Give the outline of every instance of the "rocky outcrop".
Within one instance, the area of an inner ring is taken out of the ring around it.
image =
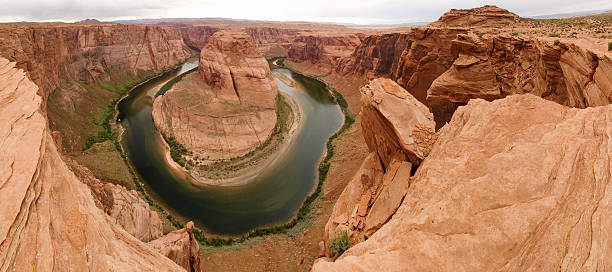
[[[444,14],[435,22],[431,25],[440,26],[469,26],[492,27],[502,27],[518,21],[519,16],[504,9],[494,6],[486,5],[482,7],[469,9],[453,9]]]
[[[612,269],[610,260],[609,231],[612,227],[609,183],[612,179],[612,105],[581,109],[571,108],[527,94],[510,96],[493,102],[477,99],[458,109],[449,124],[442,128],[435,146],[411,179],[410,185],[400,207],[388,222],[367,240],[352,247],[334,262],[320,260],[314,264],[313,271],[563,271],[604,271]]]
[[[409,160],[415,165],[419,165],[430,151],[436,138],[433,116],[425,105],[421,103],[409,93],[392,80],[383,78],[373,80],[361,89],[362,96],[361,123],[363,134],[369,149],[377,153],[385,167],[389,167],[392,159]]]
[[[362,95],[361,124],[363,133],[370,153],[344,189],[334,206],[330,218],[325,227],[324,243],[326,247],[326,256],[331,256],[329,249],[330,241],[341,232],[346,231],[353,245],[367,239],[385,224],[397,210],[408,189],[413,164],[418,165],[426,157],[435,141],[435,125],[433,117],[426,107],[393,81],[389,79],[380,78],[373,80],[361,89]]]
[[[0,198],[2,202],[0,209],[0,271],[20,271],[31,270],[42,271],[69,270],[82,271],[88,270],[101,271],[183,271],[181,267],[132,236],[115,224],[113,219],[97,208],[89,189],[68,168],[59,154],[51,136],[42,106],[43,98],[38,94],[38,87],[26,77],[26,73],[22,70],[14,68],[15,64],[0,58],[0,139],[3,150],[0,154]]]
[[[466,103],[471,99],[478,98],[489,100],[501,98],[511,94],[530,93],[567,106],[581,108],[593,106],[608,105],[612,100],[612,78],[608,75],[612,73],[611,54],[593,47],[587,40],[571,40],[555,41],[551,38],[537,38],[522,36],[497,35],[480,38],[473,34],[458,35],[452,42],[453,53],[458,55],[450,69],[436,79],[427,92],[427,100],[439,124],[449,121],[455,108]],[[454,109],[445,113],[444,109]]]
[[[129,233],[140,240],[146,242],[159,238],[162,234],[162,224],[157,212],[150,209],[148,203],[143,200],[135,190],[129,190],[122,186],[110,183],[105,183],[96,178],[88,168],[80,165],[75,161],[64,157],[63,158],[70,169],[76,176],[90,188],[97,207],[113,218],[115,223],[122,227]]]
[[[329,248],[330,240],[341,232],[346,231],[349,237],[356,242],[364,241],[366,237],[364,235],[366,216],[371,203],[382,187],[383,169],[379,159],[375,152],[371,152],[366,158],[355,175],[351,179],[334,205],[333,211],[325,227],[324,245],[326,245],[325,250],[326,255],[330,256]]]
[[[181,266],[187,271],[192,272],[197,272],[201,271],[200,266],[200,249],[199,244],[193,235],[194,225],[190,220],[185,226],[185,228],[171,232],[156,240],[150,242],[149,245],[162,254]]]
[[[193,53],[184,43],[180,32],[170,27],[138,25],[105,24],[89,25],[46,23],[28,23],[24,24],[7,24],[0,26],[0,55],[12,61],[17,63],[17,67],[25,70],[32,81],[38,85],[44,100],[60,83],[60,78],[68,78],[84,83],[95,83],[98,79],[105,81],[109,79],[104,69],[115,68],[120,68],[125,72],[140,75],[169,68],[185,60]]]
[[[267,61],[258,50],[250,36],[242,32],[220,31],[212,36],[207,45],[202,49],[198,73],[189,74],[164,95],[155,100],[153,108],[153,116],[156,126],[165,134],[173,137],[191,151],[208,160],[226,159],[241,156],[248,153],[264,143],[272,135],[276,122],[277,99],[278,91]]]

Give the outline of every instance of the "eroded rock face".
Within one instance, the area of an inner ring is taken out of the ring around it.
[[[452,41],[454,54],[458,55],[451,68],[437,78],[431,85],[427,92],[427,99],[439,125],[449,121],[453,111],[443,112],[448,108],[453,109],[468,102],[470,98],[479,98],[490,100],[501,98],[511,94],[530,93],[567,106],[582,108],[592,106],[608,105],[612,99],[612,61],[609,53],[590,48],[589,41],[571,40],[555,41],[551,38],[539,38],[503,35],[481,38],[473,34],[459,35]]]
[[[244,155],[261,145],[270,137],[276,124],[277,99],[278,91],[267,62],[248,35],[242,32],[226,31],[219,31],[212,36],[206,46],[202,49],[198,71],[185,77],[164,95],[156,99],[153,106],[153,116],[156,126],[166,135],[174,137],[188,149],[209,160],[227,159]]]
[[[200,255],[199,251],[200,249],[199,244],[195,238],[193,233],[194,225],[190,220],[185,226],[185,228],[171,232],[156,240],[150,242],[149,245],[162,254],[181,266],[187,271],[192,272],[197,272],[201,271],[200,266]]]
[[[518,21],[519,16],[504,9],[494,6],[486,5],[482,7],[469,9],[453,9],[444,14],[435,22],[431,25],[442,26],[496,26],[501,27]]]
[[[24,71],[14,68],[15,64],[0,58],[0,139],[3,150],[0,154],[0,198],[3,202],[0,206],[0,271],[25,271],[29,270],[46,271],[66,270],[83,271],[89,270],[96,271],[183,271],[181,267],[132,236],[115,224],[113,220],[97,207],[87,185],[79,181],[62,160],[52,139],[42,107],[43,99],[38,93],[38,87],[27,78]]]
[[[0,55],[17,63],[17,67],[25,70],[30,78],[40,87],[41,96],[45,99],[60,84],[60,78],[64,77],[86,83],[92,83],[99,79],[108,80],[105,69],[112,68],[120,68],[127,72],[138,75],[171,67],[189,57],[192,53],[183,41],[180,32],[173,28],[160,26],[126,25],[105,23],[96,25],[61,24],[53,23],[28,23],[21,25],[7,24],[0,27]]]
[[[325,250],[327,256],[331,255],[329,251],[329,244],[330,240],[341,232],[346,231],[349,237],[356,241],[361,241],[365,240],[364,231],[366,216],[369,208],[372,201],[382,188],[383,172],[382,166],[376,153],[372,152],[366,158],[358,170],[349,182],[336,202],[329,220],[325,227],[324,245],[326,245]]]
[[[554,271],[606,271],[612,269],[610,235],[608,230],[612,228],[612,194],[608,188],[612,171],[612,105],[581,109],[569,108],[533,95],[513,95],[496,101],[472,100],[467,105],[459,108],[448,125],[444,126],[432,151],[418,169],[400,207],[390,220],[367,240],[351,248],[334,262],[322,260],[314,264],[313,271]]]
[[[392,159],[397,157],[401,160],[409,160],[417,166],[428,154],[436,139],[435,130],[435,123],[429,109],[396,83],[389,79],[380,78],[373,80],[361,89],[362,96],[361,123],[363,134],[369,149],[376,152],[380,158],[385,168],[389,167]]]
[[[162,234],[162,224],[157,212],[150,209],[150,207],[139,195],[135,190],[129,190],[122,186],[110,183],[105,183],[96,178],[88,168],[79,165],[76,161],[63,157],[70,170],[74,172],[78,179],[87,184],[91,190],[96,206],[114,219],[114,222],[135,237],[144,242],[159,238]]]

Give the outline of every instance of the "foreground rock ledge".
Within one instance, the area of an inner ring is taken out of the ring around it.
[[[367,240],[351,248],[333,263],[322,259],[314,264],[312,271],[612,271],[612,243],[610,231],[612,227],[612,191],[610,187],[612,176],[612,105],[583,109],[570,108],[530,95],[514,95],[492,102],[473,100],[466,106],[459,108],[448,125],[443,128],[432,151],[418,169],[400,207],[390,220]]]
[[[87,185],[78,180],[62,160],[52,139],[42,107],[42,99],[37,93],[38,87],[26,77],[24,71],[13,68],[16,64],[0,57],[0,134],[0,146],[4,147],[0,155],[0,198],[3,202],[0,206],[0,271],[52,271],[69,269],[75,271],[185,271],[179,266],[129,234],[114,223],[112,219],[97,207]]]

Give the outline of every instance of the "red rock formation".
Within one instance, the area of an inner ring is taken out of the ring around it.
[[[325,227],[324,243],[328,246],[325,254],[330,257],[329,246],[330,240],[341,231],[346,231],[354,245],[369,237],[388,221],[400,205],[408,189],[412,166],[408,159],[418,165],[427,156],[435,140],[435,125],[433,117],[427,108],[392,80],[380,78],[372,81],[361,89],[362,95],[361,124],[364,137],[371,153],[367,157],[357,172],[349,182],[335,204],[330,218]]]
[[[448,125],[442,128],[434,148],[418,169],[400,207],[390,220],[367,240],[351,248],[334,262],[323,260],[315,263],[312,271],[583,271],[612,271],[612,263],[608,257],[612,252],[608,230],[612,228],[609,182],[612,171],[612,105],[581,109],[571,108],[527,94],[510,96],[496,101],[472,100],[464,107],[459,108]]]
[[[362,96],[361,123],[363,134],[369,149],[377,153],[385,167],[389,167],[392,159],[409,160],[415,165],[419,165],[424,158],[428,155],[435,140],[435,122],[427,107],[418,101],[409,93],[392,80],[380,78],[372,81],[361,89]]]
[[[511,94],[530,93],[567,106],[582,108],[590,106],[608,105],[612,100],[612,78],[608,75],[612,74],[612,55],[604,51],[592,47],[588,40],[566,40],[554,42],[552,38],[513,37],[504,35],[486,36],[482,39],[470,33],[470,35],[460,35],[452,42],[454,54],[458,54],[458,58],[453,63],[452,67],[434,81],[427,92],[427,100],[439,123],[448,122],[453,111],[445,112],[438,108],[455,108],[466,103],[471,99],[478,98],[489,100],[501,98]]]
[[[200,156],[210,160],[227,159],[244,155],[261,145],[270,137],[276,124],[277,86],[273,78],[267,62],[255,45],[251,37],[244,33],[229,31],[219,31],[212,36],[208,43],[202,50],[198,72],[187,76],[164,95],[154,100],[153,115],[156,126],[167,135],[171,135],[186,147]]]
[[[171,232],[156,240],[150,242],[149,245],[162,254],[181,266],[187,271],[192,272],[197,272],[201,271],[200,266],[200,249],[199,244],[193,235],[194,225],[190,220],[185,226],[185,228]]]
[[[486,6],[470,9],[454,9],[444,14],[435,22],[431,25],[440,26],[481,26],[488,27],[495,26],[502,27],[515,22],[519,20],[519,16],[504,9],[495,6],[485,5]]]
[[[347,33],[338,35],[334,35],[329,33],[320,33],[318,34],[305,34],[296,38],[292,41],[287,54],[287,58],[291,61],[299,63],[309,63],[314,64],[320,69],[328,73],[340,66],[339,62],[345,57],[349,57],[354,50],[360,43],[361,41],[358,35],[351,33]]]
[[[107,24],[89,25],[31,23],[22,25],[6,24],[0,27],[0,55],[12,61],[17,62],[17,67],[25,70],[30,78],[40,87],[41,94],[45,99],[59,84],[59,78],[64,77],[86,83],[96,82],[97,79],[107,80],[105,70],[112,67],[116,67],[137,75],[169,68],[189,57],[192,53],[183,41],[180,32],[171,27],[136,25]]]
[[[182,268],[132,236],[115,224],[113,219],[97,208],[89,189],[66,166],[56,148],[50,133],[42,106],[44,100],[38,94],[38,87],[27,78],[24,71],[13,68],[15,64],[0,58],[0,139],[3,150],[0,154],[0,198],[3,202],[0,206],[0,271],[25,271],[29,270],[44,271],[66,270],[83,271],[87,270],[102,271],[182,271]]]
[[[64,157],[66,163],[72,172],[74,172],[78,179],[87,184],[91,191],[97,207],[113,218],[114,222],[135,237],[144,242],[156,239],[162,236],[162,224],[157,212],[150,209],[148,203],[143,200],[135,190],[128,190],[123,186],[110,183],[105,183],[96,178],[88,168],[80,165],[75,161]]]
[[[404,50],[411,45],[412,41],[407,33],[389,33],[391,34],[372,35],[365,38],[355,49],[350,56],[343,59],[336,69],[336,72],[344,75],[348,74],[362,76],[370,80],[379,77],[391,77],[396,70],[401,56]]]

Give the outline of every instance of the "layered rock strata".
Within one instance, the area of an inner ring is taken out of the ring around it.
[[[482,7],[469,9],[453,9],[443,14],[433,25],[440,26],[469,26],[492,27],[502,27],[517,22],[519,18],[519,16],[505,9],[490,5],[486,5]]]
[[[391,219],[367,240],[352,247],[334,262],[320,260],[314,264],[313,271],[551,271],[603,271],[612,269],[612,264],[608,257],[612,251],[608,230],[612,227],[609,183],[612,178],[612,105],[581,109],[571,108],[531,95],[514,95],[492,102],[476,99],[456,111],[450,123],[442,128],[437,141],[412,178],[402,203]]]
[[[173,137],[191,151],[208,160],[228,159],[245,155],[264,143],[271,135],[276,124],[277,99],[278,91],[267,61],[259,51],[250,36],[242,32],[226,31],[219,31],[212,36],[201,52],[198,73],[191,74],[178,83],[164,95],[156,99],[153,106],[153,117],[157,128],[165,134]]]
[[[22,70],[14,68],[16,64],[0,57],[0,124],[0,144],[3,148],[0,158],[0,198],[2,202],[0,209],[0,271],[23,271],[27,270],[50,271],[70,269],[77,271],[91,270],[100,271],[184,271],[181,267],[132,236],[115,224],[114,220],[97,207],[88,187],[77,179],[61,158],[53,141],[42,106],[43,100],[38,93],[38,87],[26,77],[26,73]]]
[[[24,69],[28,74],[29,78],[40,87],[41,96],[45,99],[60,83],[60,78],[68,78],[84,83],[93,83],[99,80],[106,81],[108,76],[104,70],[111,68],[120,68],[124,71],[136,75],[163,70],[183,61],[193,53],[185,44],[179,31],[172,27],[156,26],[110,24],[84,25],[49,23],[27,23],[25,24],[5,24],[0,27],[0,55],[16,63],[18,68]]]

